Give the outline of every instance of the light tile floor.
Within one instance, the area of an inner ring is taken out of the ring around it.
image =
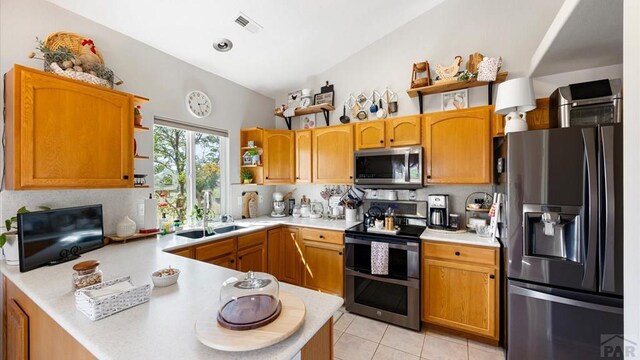
[[[461,337],[431,330],[423,329],[420,333],[349,313],[342,309],[334,314],[334,358],[340,360],[466,360],[505,360],[504,349]]]

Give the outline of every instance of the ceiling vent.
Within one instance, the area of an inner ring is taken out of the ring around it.
[[[262,29],[262,26],[250,18],[246,15],[244,13],[240,12],[238,16],[235,20],[235,23],[239,24],[239,25],[247,30],[252,33],[256,33]]]

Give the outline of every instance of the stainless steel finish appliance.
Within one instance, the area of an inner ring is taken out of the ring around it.
[[[448,195],[428,195],[428,211],[429,227],[439,228],[440,227],[449,227],[449,202]]]
[[[364,223],[345,230],[345,287],[346,297],[345,306],[346,310],[358,314],[414,330],[420,330],[420,236],[426,227],[426,203],[405,201],[365,200],[365,212],[374,213],[392,206],[396,214],[396,224],[400,224],[400,231],[396,236],[369,232]],[[371,241],[389,243],[388,275],[372,275],[371,270]]]
[[[622,124],[586,126],[513,133],[507,135],[507,222],[506,226],[507,302],[507,359],[600,359],[600,345],[610,337],[623,334],[623,295],[622,170]]]
[[[422,158],[423,152],[420,146],[407,147],[388,149],[354,151],[354,184],[361,187],[390,188],[418,188],[422,187]]]
[[[622,83],[621,79],[614,79],[610,80],[601,80],[582,83],[574,84],[556,89],[550,97],[550,122],[553,124],[559,124],[560,127],[581,126],[591,126],[618,123],[622,121]]]

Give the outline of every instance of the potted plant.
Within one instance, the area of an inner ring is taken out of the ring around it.
[[[256,148],[251,148],[246,151],[243,156],[243,161],[245,165],[260,165],[260,153],[258,149]]]
[[[250,170],[246,169],[242,169],[241,172],[241,178],[243,179],[243,183],[246,184],[251,184],[253,180],[253,174]]]
[[[17,237],[17,215],[7,219],[5,221],[6,232],[0,234],[0,247],[7,263],[7,265],[18,265],[19,263]],[[17,214],[29,213],[25,206],[23,206],[17,210]],[[45,206],[37,206],[41,210],[50,210],[50,208]]]

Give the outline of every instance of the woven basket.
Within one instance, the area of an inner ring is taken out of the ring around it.
[[[51,34],[45,39],[44,44],[47,47],[52,50],[56,50],[60,47],[64,47],[70,50],[74,55],[79,55],[82,47],[82,43],[86,38],[80,35],[74,33],[66,32],[57,32]],[[100,51],[96,47],[96,54],[100,59],[102,65],[104,65],[103,57]]]
[[[151,285],[148,284],[132,288],[132,289],[99,299],[95,299],[88,296],[88,291],[95,290],[121,282],[128,282],[132,284],[129,276],[120,278],[80,289],[75,292],[76,308],[92,320],[96,321],[132,307],[146,302],[150,300]]]
[[[113,88],[113,81],[106,80],[93,75],[88,73],[72,71],[66,71],[61,68],[58,64],[54,62],[49,64],[45,60],[45,71],[48,72],[54,73],[61,76],[88,83],[92,84],[106,87]]]

